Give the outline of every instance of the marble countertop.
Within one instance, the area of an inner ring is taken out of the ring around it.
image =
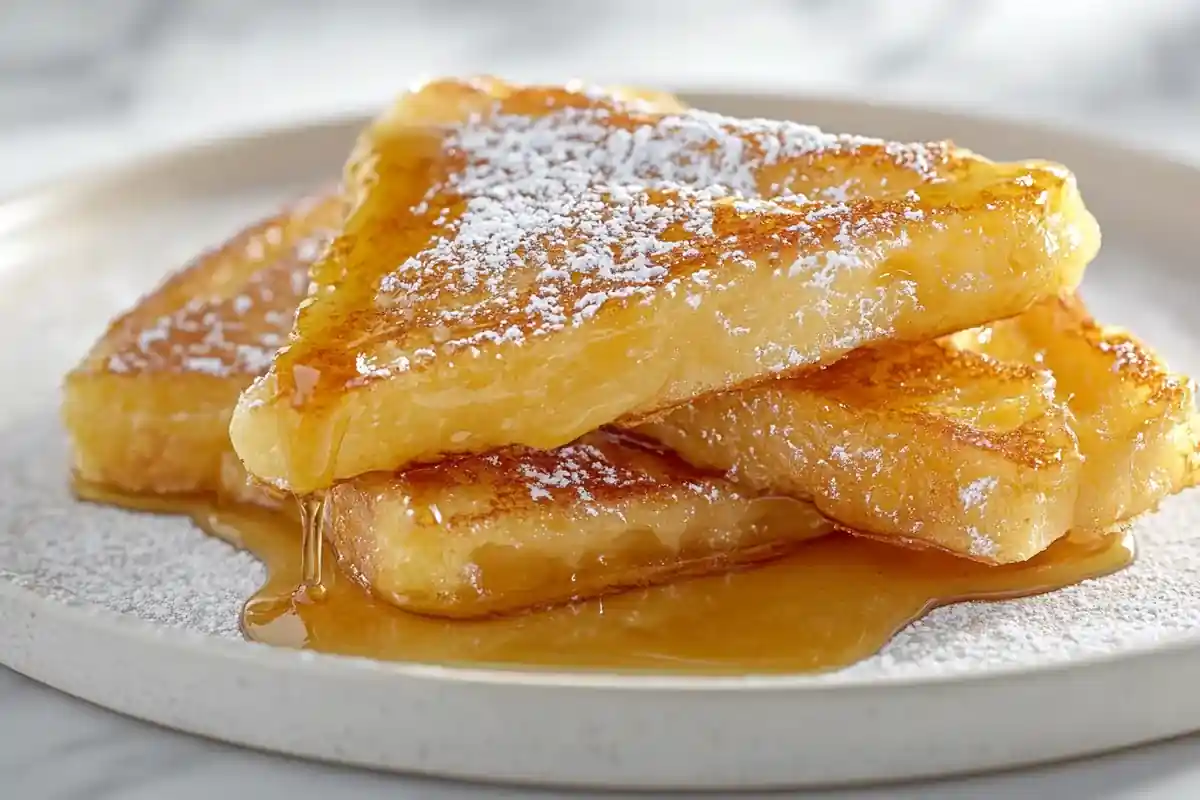
[[[656,85],[785,89],[973,109],[1070,125],[1182,155],[1200,158],[1200,6],[1189,2],[1118,0],[1103,4],[1083,0],[976,2],[969,0],[817,0],[794,2],[744,0],[735,6],[711,0],[689,1],[686,13],[674,3],[528,1],[517,7],[502,3],[417,0],[385,4],[362,0],[328,3],[317,0],[130,0],[8,0],[0,11],[0,191],[176,143],[341,112],[374,109],[418,75],[491,72],[521,79],[585,77],[599,81],[638,81]]]
[[[375,108],[414,78],[429,74],[489,72],[528,80],[575,77],[674,86],[791,90],[975,110],[1071,126],[1200,163],[1200,2],[960,0],[762,2],[606,3],[533,0],[523,3],[422,1],[402,2],[291,0],[9,0],[0,7],[0,194],[145,152],[271,125]],[[380,776],[248,752],[143,725],[77,702],[0,668],[0,769],[7,796],[23,798],[302,797],[518,797],[529,793]],[[841,797],[1179,797],[1200,795],[1200,738],[1062,766],[929,786],[831,795]]]

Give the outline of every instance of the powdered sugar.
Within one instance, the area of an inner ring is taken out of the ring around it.
[[[592,500],[588,485],[598,483],[616,487],[638,481],[646,476],[619,472],[596,447],[586,444],[580,444],[558,449],[553,455],[552,461],[544,466],[521,462],[518,468],[522,475],[528,482],[528,490],[533,500],[548,499],[553,497],[552,489],[569,489],[575,492],[581,500]]]
[[[710,481],[691,479],[689,475],[673,472],[656,459],[642,461],[625,445],[614,447],[607,434],[596,434],[581,441],[549,452],[531,453],[514,462],[516,471],[533,501],[555,501],[572,494],[574,500],[587,504],[597,499],[595,495],[610,490],[625,490],[638,487],[674,493],[682,491],[715,499],[715,487]],[[725,493],[734,498],[738,494],[728,487]]]
[[[976,507],[983,508],[987,502],[991,493],[998,485],[998,478],[987,476],[975,480],[963,487],[959,495],[960,502],[966,511]]]
[[[112,373],[183,372],[222,377],[237,375],[257,376],[265,372],[289,332],[295,308],[308,292],[307,264],[315,258],[328,236],[319,235],[302,241],[264,268],[257,269],[233,295],[198,295],[176,310],[148,320],[130,318],[125,321],[126,330],[105,362],[105,368]],[[263,258],[263,241],[281,236],[273,225],[245,245],[245,259]]]
[[[969,540],[968,551],[970,555],[982,558],[991,558],[995,556],[997,549],[997,543],[993,538],[981,533],[974,525],[967,528]]]
[[[0,521],[0,581],[8,581],[67,604],[83,603],[168,626],[228,637],[239,636],[239,609],[265,580],[265,569],[248,553],[237,551],[220,541],[202,534],[186,519],[139,514],[74,502],[68,491],[69,467],[65,457],[62,435],[51,413],[41,415],[5,429],[6,435],[19,433],[0,461],[0,489],[7,499]]]
[[[432,324],[464,332],[438,344],[448,352],[485,343],[517,342],[585,323],[611,302],[650,302],[662,291],[672,296],[714,234],[714,218],[723,204],[743,214],[792,214],[798,231],[840,226],[835,248],[814,257],[825,272],[814,279],[829,282],[828,270],[856,268],[855,238],[889,226],[867,219],[855,219],[852,206],[842,202],[856,195],[854,179],[814,190],[815,204],[793,192],[796,172],[808,158],[870,150],[918,182],[935,180],[941,148],[826,133],[811,126],[757,119],[740,120],[700,111],[656,115],[639,111],[645,104],[625,105],[591,90],[579,90],[591,100],[582,108],[569,102],[540,116],[504,113],[500,106],[447,130],[443,151],[464,166],[430,189],[417,211],[431,213],[453,198],[466,199],[462,215],[449,220],[441,207],[432,244],[380,279],[375,307],[390,310],[412,297],[433,298],[438,317]],[[722,268],[746,263],[745,254],[727,245]],[[808,352],[783,355],[776,363],[780,369],[814,356]],[[853,342],[879,332],[875,323],[846,338]],[[694,309],[702,306],[702,291],[688,291],[687,301]],[[693,281],[711,290],[714,275],[706,269],[707,281]]]

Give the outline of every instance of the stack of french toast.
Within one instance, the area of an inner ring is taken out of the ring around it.
[[[66,382],[64,408],[78,482],[133,495],[205,494],[227,503],[286,504],[288,496],[320,499],[337,565],[375,595],[409,611],[460,619],[515,612],[742,567],[795,552],[816,536],[848,533],[993,564],[1027,561],[1064,536],[1105,536],[1198,480],[1198,430],[1192,386],[1129,334],[1098,326],[1076,292],[1101,238],[1069,171],[1046,162],[997,163],[946,142],[908,144],[826,132],[793,122],[734,118],[692,109],[668,95],[640,90],[521,85],[479,78],[430,82],[407,93],[362,132],[338,187],[296,202],[187,265],[116,320]]]

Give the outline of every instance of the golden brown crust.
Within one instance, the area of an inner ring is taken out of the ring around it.
[[[1045,438],[1047,407],[1015,427],[998,429],[980,425],[972,409],[955,408],[962,400],[936,397],[950,386],[984,385],[998,398],[1007,392],[1040,394],[1046,384],[1045,374],[1029,365],[1004,362],[963,351],[936,340],[913,345],[896,345],[861,350],[809,377],[799,379],[806,389],[823,393],[859,409],[870,409],[910,417],[918,424],[954,440],[978,449],[992,451],[1004,460],[1034,469],[1061,463],[1064,456],[1061,444]],[[1026,398],[1024,402],[1035,403],[1035,398]],[[958,416],[965,412],[968,418]]]
[[[1194,383],[1172,372],[1154,351],[1125,331],[1097,324],[1077,295],[1066,295],[1046,300],[1019,317],[995,323],[982,331],[967,331],[950,338],[958,345],[1002,359],[1022,362],[1054,372],[1057,399],[1071,409],[1085,465],[1076,515],[1077,527],[1101,530],[1156,508],[1162,499],[1191,485],[1197,432]]]
[[[1063,448],[1046,439],[1044,415],[1033,416],[1014,429],[989,430],[946,415],[943,409],[929,410],[932,397],[952,386],[975,383],[997,390],[1006,385],[1020,391],[1040,391],[1046,380],[1044,372],[1028,364],[1005,362],[956,348],[948,342],[932,341],[912,344],[888,344],[873,348],[862,348],[830,365],[800,368],[780,376],[747,382],[731,389],[708,393],[689,401],[637,419],[621,419],[618,426],[632,431],[663,419],[684,405],[702,405],[725,396],[738,395],[758,390],[787,392],[790,388],[820,393],[858,413],[886,413],[909,418],[920,425],[971,447],[993,451],[1005,460],[1035,469],[1063,462]]]
[[[254,377],[265,371],[276,350],[283,345],[298,303],[308,294],[307,270],[332,237],[341,215],[341,199],[333,192],[303,199],[243,230],[219,246],[201,254],[111,323],[76,372],[123,374],[163,372]]]
[[[1172,374],[1159,356],[1140,340],[1128,332],[1111,327],[1102,326],[1089,314],[1079,294],[1063,296],[1048,302],[1047,306],[1054,309],[1054,326],[1065,331],[1072,331],[1085,340],[1091,349],[1104,355],[1110,365],[1110,371],[1119,376],[1123,383],[1141,388],[1146,394],[1148,402],[1176,405],[1190,403],[1193,391],[1188,379]]]
[[[453,456],[436,463],[389,473],[369,473],[336,487],[335,491],[344,491],[343,486],[353,485],[353,490],[383,496],[403,492],[425,498],[452,497],[456,491],[485,484],[490,494],[487,508],[475,509],[460,516],[463,524],[481,523],[516,514],[542,504],[570,504],[598,508],[667,491],[679,491],[705,495],[712,493],[712,480],[721,476],[693,467],[661,447],[620,431],[600,430],[566,446],[549,451],[513,447],[489,453]]]
[[[72,440],[74,467],[82,479],[125,491],[156,493],[214,491],[222,487],[221,470],[232,454],[228,438],[228,423],[239,394],[254,376],[263,373],[290,329],[295,310],[307,290],[307,267],[330,237],[340,213],[340,198],[331,191],[296,202],[194,259],[110,324],[82,362],[65,379],[62,415]]]

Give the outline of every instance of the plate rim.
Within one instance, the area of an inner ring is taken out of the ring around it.
[[[1126,156],[1155,164],[1161,168],[1192,173],[1200,180],[1200,161],[1192,162],[1173,152],[1159,151],[1143,143],[1128,141],[1120,136],[1094,131],[1082,124],[1065,120],[1053,121],[939,104],[895,101],[882,98],[753,89],[744,90],[715,88],[701,84],[682,84],[666,89],[701,106],[705,101],[734,101],[752,103],[784,103],[821,106],[839,111],[867,110],[874,113],[935,117],[1005,128],[1030,135],[1060,137],[1077,145],[1119,151]],[[277,137],[360,128],[375,115],[365,110],[348,110],[226,131],[212,137],[195,136],[118,157],[95,166],[79,169],[48,179],[35,181],[0,195],[0,208],[25,204],[61,193],[79,192],[82,187],[119,179],[133,172],[145,171],[183,159],[198,158],[227,149],[252,146]],[[7,233],[0,227],[0,237]]]
[[[553,669],[537,670],[503,665],[474,667],[430,662],[394,661],[286,648],[157,623],[97,606],[51,599],[0,576],[0,598],[27,608],[32,615],[56,617],[63,623],[100,627],[119,636],[140,639],[143,645],[152,640],[175,649],[210,655],[213,647],[223,651],[220,656],[286,671],[294,669],[315,670],[337,677],[369,675],[487,686],[516,686],[545,689],[692,693],[735,692],[859,692],[863,690],[927,689],[948,684],[989,683],[1034,675],[1047,677],[1094,668],[1127,666],[1129,662],[1154,657],[1169,658],[1187,651],[1200,650],[1200,637],[1144,643],[1114,652],[1100,653],[1038,664],[1004,664],[964,672],[916,673],[869,677],[856,676],[838,677],[838,671],[818,673],[749,673],[742,675],[701,675]]]

